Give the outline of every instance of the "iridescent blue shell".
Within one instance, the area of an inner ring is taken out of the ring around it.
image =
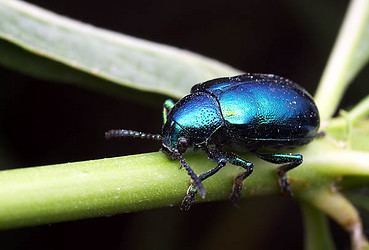
[[[177,129],[176,134],[171,134],[171,146],[174,147],[179,136],[185,136],[194,145],[212,142],[218,145],[222,144],[234,146],[248,150],[253,150],[263,147],[287,147],[303,145],[311,141],[317,134],[320,122],[318,110],[311,96],[301,87],[289,80],[278,76],[266,74],[245,74],[240,76],[227,78],[220,78],[195,85],[191,90],[191,94],[181,99],[174,107],[168,115],[168,120],[163,129],[164,140],[167,130],[175,125]]]

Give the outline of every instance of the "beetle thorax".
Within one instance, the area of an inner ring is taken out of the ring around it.
[[[166,124],[164,124],[162,133],[163,137],[163,147],[172,150],[178,149],[178,143],[181,139],[182,145],[193,146],[197,146],[206,143],[214,132],[221,126],[223,125],[223,118],[218,104],[214,97],[207,93],[195,93],[184,97],[176,104],[170,112],[167,118]]]

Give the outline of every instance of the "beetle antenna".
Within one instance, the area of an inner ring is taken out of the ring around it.
[[[135,138],[146,139],[161,141],[162,140],[162,136],[159,134],[153,134],[136,131],[131,130],[119,129],[113,129],[115,130],[110,130],[106,132],[105,133],[105,138],[108,139],[114,138],[129,137]]]
[[[201,197],[204,198],[206,193],[205,189],[200,179],[195,173],[185,160],[182,154],[177,151],[176,150],[175,154],[178,158],[180,162],[180,163],[187,171],[189,176],[190,176],[194,183]]]

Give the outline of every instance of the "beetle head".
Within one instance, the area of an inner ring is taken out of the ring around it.
[[[166,153],[171,159],[178,159],[178,154],[183,154],[187,149],[190,145],[190,141],[185,130],[173,120],[168,120],[164,125],[162,133],[162,151]]]

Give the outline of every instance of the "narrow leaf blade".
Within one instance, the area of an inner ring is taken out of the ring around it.
[[[186,51],[101,29],[63,17],[24,2],[15,1],[0,1],[0,38],[24,49],[38,56],[67,65],[72,68],[127,87],[179,97],[187,93],[193,84],[216,77],[237,74],[239,71],[217,61]],[[18,57],[11,60],[23,60]],[[50,76],[51,72],[43,72]],[[7,52],[0,49],[0,53]]]

